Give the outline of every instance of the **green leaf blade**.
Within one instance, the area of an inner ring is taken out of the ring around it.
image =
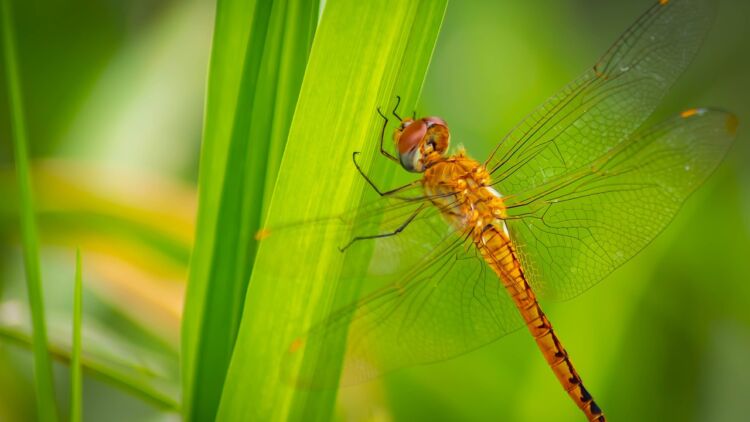
[[[186,419],[208,420],[214,417],[234,344],[256,247],[253,236],[261,224],[267,187],[273,186],[280,156],[284,148],[293,108],[296,103],[318,12],[317,1],[253,2],[227,0],[219,2],[209,80],[199,185],[200,193],[196,242],[192,257],[183,324],[183,377],[184,415]]]
[[[362,151],[362,165],[366,168],[378,157],[377,138],[382,121],[375,110],[392,106],[397,94],[403,97],[402,110],[412,110],[420,91],[446,7],[446,0],[426,0],[411,2],[383,1],[360,3],[333,0],[328,2],[316,35],[276,186],[269,207],[268,227],[295,221],[307,221],[323,215],[333,215],[349,208],[371,194],[351,163],[352,151]],[[335,275],[342,264],[343,256],[334,245],[311,244],[310,239],[296,238],[283,250],[268,248],[261,242],[246,300],[242,323],[222,397],[218,420],[330,420],[336,394],[335,390],[312,392],[296,389],[281,379],[285,353],[294,339],[331,310],[331,304],[352,300],[359,287],[353,284],[337,285]],[[378,164],[369,174],[387,177],[387,171]],[[307,274],[302,279],[290,275]],[[366,257],[356,261],[366,263]],[[325,368],[336,372],[340,368]]]
[[[19,209],[29,303],[32,315],[34,362],[34,374],[37,399],[38,419],[42,421],[54,421],[58,420],[51,363],[47,350],[47,339],[44,306],[42,294],[38,239],[35,217],[28,153],[27,140],[19,67],[15,49],[16,43],[11,9],[9,0],[2,0],[0,13],[2,14],[2,32],[5,67],[10,106],[13,148],[20,196]]]

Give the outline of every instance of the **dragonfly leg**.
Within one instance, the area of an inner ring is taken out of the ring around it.
[[[382,117],[384,121],[381,129],[380,138],[380,153],[387,158],[397,163],[401,162],[393,155],[384,149],[384,140],[385,132],[387,125],[389,121],[387,117],[383,114],[379,107],[377,109],[378,114]]]
[[[369,240],[388,237],[395,236],[402,232],[410,223],[414,221],[418,214],[425,208],[426,204],[423,203],[398,227],[394,230],[390,232],[373,235],[360,236],[356,236],[350,240],[347,244],[342,247],[338,247],[342,253],[356,242],[364,240]]]
[[[397,188],[386,191],[380,190],[363,171],[357,162],[356,158],[361,152],[353,152],[352,157],[353,162],[356,168],[360,174],[375,191],[382,197],[387,196],[391,196],[408,188],[414,186],[419,182],[418,180],[407,184]],[[414,199],[412,198],[399,198],[402,199]]]
[[[397,100],[397,102],[392,111],[392,114],[400,121],[404,120],[397,114],[398,105],[399,106],[401,101],[401,97],[400,96],[396,96]]]

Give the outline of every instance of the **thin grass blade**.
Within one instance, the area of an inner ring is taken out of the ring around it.
[[[82,390],[81,357],[81,333],[82,311],[82,261],[80,249],[76,249],[76,269],[74,289],[73,314],[73,324],[72,347],[70,370],[71,387],[70,412],[70,422],[80,422],[82,411]]]
[[[34,371],[38,416],[40,421],[54,421],[58,419],[54,390],[52,370],[47,348],[47,339],[41,283],[41,270],[39,260],[38,240],[30,175],[21,81],[15,48],[16,44],[10,0],[2,0],[0,4],[2,17],[1,21],[6,79],[10,105],[12,133],[12,140],[20,197],[20,218],[29,303],[32,315],[33,331]]]

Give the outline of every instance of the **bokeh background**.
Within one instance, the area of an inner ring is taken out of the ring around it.
[[[42,247],[42,266],[50,340],[61,351],[69,347],[75,246],[84,251],[85,287],[84,343],[90,368],[84,383],[84,420],[172,420],[179,416],[168,408],[179,400],[178,358],[180,318],[193,230],[204,93],[215,5],[208,0],[119,2],[88,0],[59,1],[14,1],[15,14]],[[740,117],[740,136],[717,172],[689,201],[668,230],[636,258],[582,297],[563,303],[543,304],[596,401],[616,420],[737,421],[750,414],[750,222],[750,99],[750,3],[743,0],[722,0],[716,24],[700,54],[657,114],[663,117],[691,106],[722,106]],[[532,2],[457,0],[450,3],[417,113],[442,115],[451,125],[454,140],[479,158],[531,109],[587,68],[652,1],[549,0]],[[580,415],[556,382],[527,333],[518,332],[482,349],[444,363],[407,369],[368,384],[341,390],[336,416],[343,420],[581,420]],[[5,84],[0,91],[0,420],[30,420],[35,414],[23,267],[18,230],[17,205]],[[67,368],[61,360],[54,366],[60,405],[66,414]],[[145,398],[127,386],[150,384],[157,394]]]

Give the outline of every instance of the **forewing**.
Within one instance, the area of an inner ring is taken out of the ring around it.
[[[363,248],[373,248],[370,269],[343,264],[339,273],[331,277],[341,280],[359,279],[363,277],[376,278],[385,278],[397,276],[412,267],[425,254],[432,250],[448,229],[447,223],[436,216],[441,212],[431,204],[430,198],[425,196],[420,183],[401,192],[396,196],[378,198],[364,203],[339,214],[313,217],[298,221],[293,221],[260,230],[256,236],[269,250],[284,251],[313,248],[339,249],[342,263],[350,261],[348,254],[361,254]],[[308,279],[310,269],[291,265],[277,268],[275,273],[264,275],[283,280]],[[425,221],[435,222],[438,226],[430,227]],[[401,229],[398,236],[387,235]],[[366,239],[376,235],[383,235],[378,238]]]
[[[291,381],[300,387],[315,388],[336,387],[340,374],[330,368],[337,368],[339,347],[346,349],[340,382],[345,385],[359,383],[401,367],[447,359],[480,347],[522,326],[522,320],[498,278],[481,259],[470,240],[449,228],[435,215],[418,223],[416,229],[432,232],[441,239],[407,271],[387,285],[365,296],[360,300],[335,312],[292,343],[286,357],[286,372]],[[444,227],[441,233],[435,233],[435,227]],[[342,346],[342,338],[347,338],[346,346]]]
[[[722,111],[696,109],[687,111],[663,123],[634,135],[594,162],[522,194],[507,198],[509,218],[507,224],[528,279],[535,290],[545,296],[563,300],[573,297],[588,289],[641,250],[670,222],[684,201],[713,171],[721,161],[735,136],[737,121],[735,116]]]
[[[511,195],[531,189],[596,159],[624,140],[644,122],[658,104],[666,92],[694,57],[713,19],[715,3],[711,0],[663,0],[656,3],[630,27],[593,67],[530,114],[501,141],[486,163],[502,194]]]

